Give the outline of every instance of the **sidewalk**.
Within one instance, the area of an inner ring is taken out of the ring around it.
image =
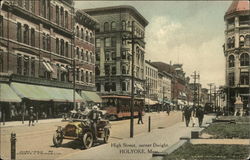
[[[155,129],[150,132],[145,133],[138,135],[134,136],[134,138],[127,138],[119,141],[113,142],[103,145],[99,145],[86,150],[81,151],[66,155],[57,159],[66,160],[72,159],[75,160],[144,160],[152,158],[152,152],[161,152],[165,150],[180,140],[178,139],[183,136],[187,137],[191,137],[191,131],[200,128],[196,126],[194,127],[186,127],[184,122],[179,122],[174,125],[167,128]],[[211,121],[214,116],[204,116],[204,124]]]
[[[11,127],[22,126],[26,126],[30,123],[29,122],[27,119],[26,122],[25,120],[23,124],[22,121],[11,121],[5,122],[5,125],[3,125],[3,122],[0,122],[0,128]],[[57,118],[53,119],[39,119],[37,124],[36,120],[34,122],[35,125],[38,124],[46,123],[61,122],[62,120],[62,118]]]

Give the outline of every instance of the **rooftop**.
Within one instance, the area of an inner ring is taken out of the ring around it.
[[[239,11],[245,11],[249,10],[249,0],[236,0],[235,2],[234,0],[228,9],[226,13],[226,15],[229,14]]]

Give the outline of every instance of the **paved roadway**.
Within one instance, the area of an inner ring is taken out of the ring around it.
[[[65,140],[64,139],[62,147],[56,148],[53,145],[52,141],[52,137],[58,125],[64,125],[68,122],[51,122],[49,123],[39,123],[34,126],[30,127],[26,125],[24,126],[7,127],[1,128],[1,132],[0,143],[1,144],[0,153],[2,159],[10,159],[10,136],[11,132],[15,132],[17,136],[16,149],[17,159],[54,159],[67,156],[73,153],[81,152],[85,152],[86,150],[80,150],[81,143],[77,141]],[[148,116],[151,116],[152,129],[163,128],[169,127],[181,121],[181,112],[171,112],[169,116],[165,112],[157,113],[148,113],[143,117],[144,123],[143,125],[137,125],[137,119],[134,120],[134,130],[136,135],[148,132]],[[115,121],[111,122],[112,125],[110,138],[109,143],[115,142],[130,137],[130,120]]]

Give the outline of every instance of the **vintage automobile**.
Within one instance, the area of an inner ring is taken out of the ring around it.
[[[87,149],[91,147],[94,143],[100,140],[101,140],[105,143],[107,143],[110,135],[110,131],[111,125],[108,120],[101,118],[98,120],[96,129],[98,133],[94,134],[94,130],[92,126],[91,121],[88,117],[88,116],[90,112],[89,111],[85,111],[83,112],[72,112],[70,115],[69,122],[65,127],[59,126],[53,136],[53,143],[56,147],[60,147],[63,141],[63,139],[80,140],[82,142],[83,148]],[[95,140],[94,135],[96,135],[96,139]]]

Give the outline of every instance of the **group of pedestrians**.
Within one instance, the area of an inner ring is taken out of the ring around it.
[[[183,109],[183,116],[185,119],[186,127],[188,127],[191,119],[192,123],[193,128],[194,127],[196,123],[196,118],[198,118],[198,124],[200,128],[202,125],[203,120],[204,116],[204,111],[202,107],[200,106],[197,107],[193,106],[185,106]]]

